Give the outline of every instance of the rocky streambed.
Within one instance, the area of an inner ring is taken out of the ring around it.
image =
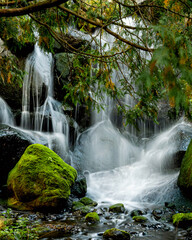
[[[184,206],[177,207],[172,203],[167,203],[163,206],[154,206],[138,209],[129,210],[121,204],[116,204],[110,207],[105,203],[105,204],[97,206],[85,203],[81,206],[77,206],[76,202],[82,202],[81,200],[79,201],[74,201],[68,208],[68,210],[62,211],[56,214],[51,213],[47,213],[20,211],[12,210],[1,207],[0,215],[2,215],[0,219],[5,218],[7,223],[11,220],[11,227],[18,226],[21,230],[23,226],[18,224],[18,221],[26,221],[23,227],[23,231],[28,227],[29,237],[33,228],[38,237],[34,239],[44,239],[42,240],[61,239],[74,240],[79,239],[83,240],[85,239],[89,240],[100,239],[115,239],[119,240],[128,239],[162,240],[183,239],[192,239],[192,220],[188,219],[175,224],[173,224],[173,215],[179,212],[188,212],[192,210]],[[87,217],[87,212],[93,212],[100,218],[95,220],[95,215],[92,219]],[[34,238],[28,238],[26,234],[24,238],[0,238],[3,239],[32,239]],[[112,229],[111,235],[107,236],[105,230]],[[126,236],[122,234],[125,233],[118,230],[126,231],[130,234]],[[11,236],[16,236],[13,231]]]

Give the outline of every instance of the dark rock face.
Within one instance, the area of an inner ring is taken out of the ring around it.
[[[22,102],[22,88],[19,86],[14,85],[16,84],[12,84],[4,83],[0,82],[0,95],[8,104],[11,108],[11,109],[16,111],[17,110],[21,110]]]
[[[30,139],[22,132],[7,125],[1,124],[0,125],[0,175],[0,187],[5,184],[6,184],[7,180],[7,177],[9,172],[15,165],[17,163],[27,147],[31,144],[32,144],[32,139]]]
[[[80,175],[81,176],[78,176],[74,184],[71,189],[71,194],[77,197],[83,197],[85,196],[87,191],[87,187],[86,178],[84,176]]]

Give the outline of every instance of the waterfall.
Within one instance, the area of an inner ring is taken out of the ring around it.
[[[108,202],[113,203],[122,202],[129,207],[141,207],[143,203],[153,204],[162,203],[166,201],[173,201],[179,191],[176,185],[179,170],[175,164],[175,155],[181,148],[186,150],[192,136],[192,125],[181,120],[168,129],[160,133],[145,141],[137,141],[131,135],[127,137],[123,136],[111,123],[103,121],[95,125],[82,134],[79,138],[74,154],[75,160],[80,162],[79,167],[84,170],[88,170],[87,178],[88,184],[88,194],[98,202]],[[186,134],[184,143],[183,140],[183,134]]]
[[[47,144],[49,148],[53,150],[57,153],[64,159],[68,161],[69,129],[68,122],[62,108],[62,104],[57,101],[53,98],[53,62],[52,55],[43,52],[37,44],[35,46],[34,52],[28,56],[26,60],[25,71],[27,73],[25,76],[23,85],[22,108],[21,128],[32,132],[36,135],[41,136],[36,140],[39,142],[39,138],[43,138],[47,139]]]
[[[10,108],[6,102],[0,97],[0,123],[2,123],[10,125],[14,125],[14,118]]]
[[[84,132],[78,136],[73,155],[73,164],[78,170],[86,173],[88,188],[88,195],[100,203],[106,202],[111,203],[123,202],[128,207],[141,207],[143,203],[150,204],[164,203],[166,201],[172,201],[179,191],[176,184],[179,170],[175,164],[174,158],[180,147],[182,142],[180,137],[184,131],[189,135],[189,141],[185,142],[185,150],[192,136],[192,125],[182,120],[176,123],[166,120],[168,119],[161,120],[159,126],[149,121],[142,121],[138,120],[140,131],[139,135],[132,125],[125,128],[120,125],[120,131],[117,127],[119,123],[115,125],[119,117],[116,111],[114,101],[104,94],[102,104],[107,107],[98,113],[95,111],[92,112],[92,126]],[[112,80],[118,87],[118,82],[121,77],[121,72],[117,71],[113,71]],[[131,107],[135,104],[135,100],[130,96],[126,94],[124,101],[125,104]],[[108,41],[110,47],[114,39],[107,35],[102,38],[102,46]],[[127,24],[134,26],[134,21],[130,18],[125,20],[130,22]],[[126,66],[122,65],[126,75],[129,75],[129,71]],[[150,58],[145,53],[142,58]]]

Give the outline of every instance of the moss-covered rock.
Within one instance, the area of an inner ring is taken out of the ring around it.
[[[137,209],[130,212],[132,213],[131,214],[130,213],[131,217],[137,216],[140,216],[144,214],[141,210]]]
[[[182,161],[181,167],[180,169],[180,173],[178,179],[178,185],[185,194],[192,199],[192,141],[191,141],[186,152]]]
[[[148,219],[146,217],[142,216],[134,216],[132,219],[136,222],[142,223],[140,222],[146,222]]]
[[[88,213],[85,217],[86,222],[92,223],[96,223],[100,221],[100,219],[97,213],[95,212],[92,212]]]
[[[104,239],[119,240],[129,240],[130,238],[130,234],[127,232],[119,229],[113,228],[111,229],[109,229],[104,232],[103,237]]]
[[[72,212],[76,212],[77,211],[81,213],[82,214],[86,214],[90,212],[91,210],[92,209],[88,206],[85,206],[84,204],[79,201],[74,201],[72,204]]]
[[[80,202],[87,206],[87,205],[90,206],[97,206],[98,204],[98,203],[87,197],[84,197],[80,199]]]
[[[192,226],[192,213],[179,213],[175,214],[172,216],[173,224],[178,227],[178,226],[181,227],[187,227]]]
[[[109,211],[116,213],[123,213],[125,210],[125,208],[123,204],[122,203],[119,203],[115,204],[109,207]]]
[[[18,209],[31,210],[45,210],[49,209],[49,211],[54,209],[58,209],[64,206],[70,194],[70,188],[76,179],[77,173],[75,169],[67,164],[54,152],[48,148],[40,144],[33,144],[28,147],[24,153],[19,161],[9,174],[7,183],[10,194],[8,201],[9,206],[14,207]]]

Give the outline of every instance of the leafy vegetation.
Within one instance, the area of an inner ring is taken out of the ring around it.
[[[4,225],[0,230],[0,239],[3,240],[27,240],[25,239],[32,240],[39,239],[38,234],[37,226],[40,225],[36,222],[33,222],[33,223],[27,218],[23,217],[19,217],[19,218],[15,220],[16,219],[13,220],[14,215],[11,209],[7,209],[7,210],[4,214],[5,220]]]
[[[1,0],[0,17],[0,27],[1,35],[7,44],[9,38],[19,40],[19,48],[24,42],[34,40],[34,29],[39,35],[39,43],[42,48],[53,53],[55,40],[61,45],[66,52],[74,53],[76,57],[74,61],[68,83],[64,87],[66,91],[64,101],[72,101],[73,105],[82,104],[104,108],[104,95],[107,94],[114,100],[114,104],[122,113],[127,121],[136,125],[136,119],[147,116],[156,120],[158,112],[158,101],[164,97],[168,98],[171,107],[175,109],[176,113],[183,111],[191,118],[192,91],[191,87],[192,79],[192,49],[191,36],[192,30],[191,17],[192,3],[188,0],[177,1],[173,0],[147,0],[140,4],[133,0],[111,0],[107,1],[97,0],[84,1],[80,0],[55,0],[51,1],[16,1],[5,3],[10,8],[5,8],[5,4]],[[77,28],[82,32],[90,35],[90,41],[77,47],[68,40],[72,28]],[[125,101],[128,95],[132,97],[130,102]],[[114,69],[117,73],[114,78]],[[11,79],[9,73],[7,80]],[[31,17],[25,17],[27,13]],[[9,16],[18,16],[12,18]],[[132,22],[129,17],[133,18]]]

